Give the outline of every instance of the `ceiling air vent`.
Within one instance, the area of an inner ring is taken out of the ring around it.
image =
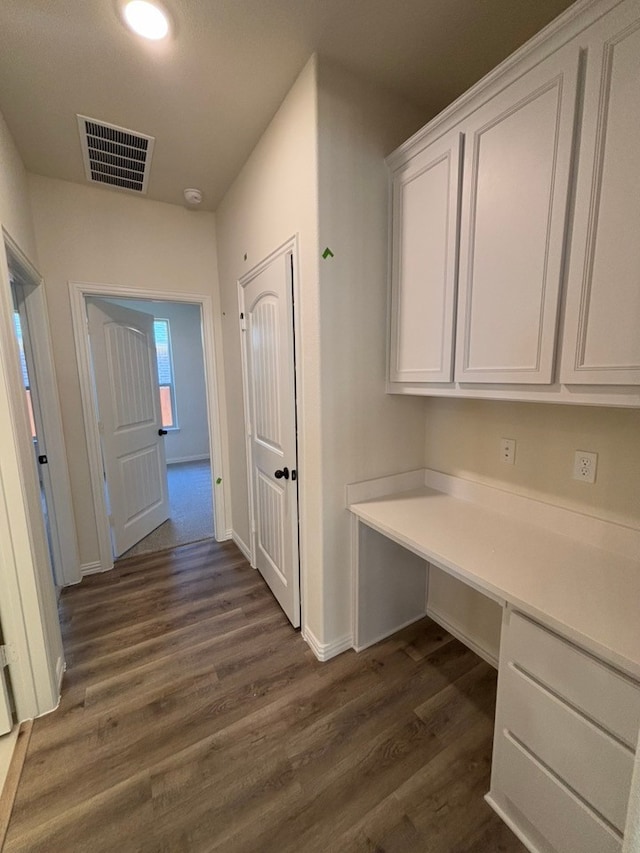
[[[155,138],[84,116],[77,115],[86,174],[88,182],[102,184],[142,194],[146,193],[151,159]]]

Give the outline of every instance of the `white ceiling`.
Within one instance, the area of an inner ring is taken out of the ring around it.
[[[29,172],[80,182],[85,181],[75,114],[79,113],[156,137],[148,197],[181,204],[183,187],[200,187],[204,192],[206,209],[214,209],[251,151],[304,64],[315,51],[422,108],[425,122],[569,5],[569,0],[164,0],[176,23],[175,36],[167,43],[148,43],[123,28],[117,13],[117,0],[0,0],[0,106]]]

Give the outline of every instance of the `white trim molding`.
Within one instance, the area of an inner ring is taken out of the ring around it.
[[[233,529],[230,533],[230,537],[235,544],[245,557],[250,564],[252,558],[251,551],[249,547],[244,541]]]
[[[82,577],[94,574],[98,574],[106,571],[100,561],[94,561],[86,564],[82,564],[80,568]]]
[[[99,553],[101,570],[106,571],[113,567],[113,557],[107,509],[104,492],[98,418],[93,390],[90,365],[90,353],[86,319],[86,296],[109,298],[154,300],[197,304],[201,310],[202,336],[208,416],[215,533],[217,541],[225,540],[228,531],[226,473],[228,469],[228,455],[226,443],[226,415],[225,402],[220,392],[222,386],[222,367],[217,344],[221,336],[218,319],[215,315],[212,297],[208,294],[149,290],[111,284],[70,281],[69,288],[75,344],[79,375],[94,508],[98,531]]]
[[[353,648],[353,638],[351,634],[345,635],[327,643],[321,643],[310,629],[307,626],[302,633],[303,638],[319,661],[325,662],[342,653]]]
[[[49,519],[50,547],[53,559],[55,580],[58,586],[72,585],[81,581],[80,562],[67,455],[54,361],[45,290],[42,277],[9,235],[3,231],[4,243],[10,275],[19,286],[21,311],[26,315],[28,329],[22,331],[28,336],[35,377],[31,377],[39,404],[35,413],[38,434],[38,453],[48,456],[48,464],[42,472]]]

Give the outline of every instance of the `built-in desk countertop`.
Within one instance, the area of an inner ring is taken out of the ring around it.
[[[347,487],[347,506],[360,522],[496,600],[510,604],[631,675],[640,678],[640,531],[488,487],[426,470]],[[399,579],[388,573],[389,589]],[[355,588],[356,621],[358,592]],[[356,575],[365,568],[356,566]]]

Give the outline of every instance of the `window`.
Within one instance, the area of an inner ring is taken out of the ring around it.
[[[24,388],[25,388],[32,438],[36,438],[36,432],[29,378],[26,361],[22,328],[20,314],[14,310],[14,328],[18,343],[20,356],[20,363]]]
[[[160,389],[160,396],[162,420],[162,427],[176,429],[177,425],[173,365],[169,321],[165,319],[154,319],[154,333],[157,357],[158,377]]]

